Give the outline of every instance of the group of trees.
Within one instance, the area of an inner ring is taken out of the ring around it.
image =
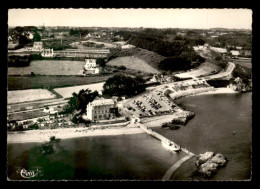
[[[187,70],[191,68],[191,62],[189,61],[185,58],[178,56],[173,57],[167,58],[161,61],[158,66],[159,69],[164,70],[176,71],[183,70]]]
[[[248,34],[245,34],[241,32],[233,32],[235,33],[231,34],[222,35],[212,39],[208,39],[207,42],[208,44],[212,46],[225,48],[227,46],[231,46],[236,47],[234,46],[239,46],[243,47],[243,50],[251,50],[252,42],[252,36]],[[232,50],[231,48],[230,50]]]
[[[34,41],[41,41],[41,37],[39,33],[39,31],[42,31],[42,29],[40,29],[34,26],[27,26],[21,27],[20,26],[10,29],[9,30],[9,35],[12,36],[13,40],[17,40],[20,45],[25,45]],[[29,36],[30,33],[33,33],[33,39],[30,39]]]
[[[145,91],[145,80],[140,76],[135,76],[137,77],[125,75],[118,73],[120,74],[117,74],[112,77],[108,78],[103,87],[104,91],[103,90],[103,94],[106,94],[110,96],[133,96],[142,92]]]
[[[167,57],[165,60],[163,60],[157,65],[159,69],[167,71],[170,70],[170,71],[181,70],[186,70],[194,67],[205,61],[205,59],[199,55],[194,51],[193,46],[200,45],[204,45],[205,41],[201,38],[190,38],[181,36],[176,34],[175,30],[167,29],[168,30],[148,29],[137,32],[121,31],[116,33],[122,36],[124,40],[128,40],[128,43],[140,48],[155,52],[160,55]],[[168,40],[168,35],[175,36],[170,40]]]
[[[97,95],[98,97],[98,93],[97,91],[91,92],[91,90],[87,89],[86,90],[82,89],[82,91],[81,89],[77,95],[75,92],[74,92],[68,102],[64,107],[63,109],[63,113],[72,113],[76,110],[81,110],[81,112],[85,112],[86,111],[86,107],[88,103],[93,101],[96,97]]]
[[[70,29],[69,34],[69,35],[74,36],[72,35],[81,36],[87,35],[90,31],[86,29]]]

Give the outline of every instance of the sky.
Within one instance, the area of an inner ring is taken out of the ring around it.
[[[249,9],[8,9],[8,26],[39,26],[44,24],[46,26],[65,26],[88,27],[129,27],[162,28],[190,28],[205,29],[214,28],[247,29],[251,29],[252,21],[252,11]]]

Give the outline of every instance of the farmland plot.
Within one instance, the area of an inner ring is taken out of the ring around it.
[[[52,99],[56,98],[56,95],[45,89],[30,89],[28,90],[22,90],[8,91],[8,99],[7,97],[8,104],[12,104],[16,103],[27,102],[39,100],[48,99]]]
[[[98,83],[86,85],[75,86],[73,87],[68,87],[58,88],[54,89],[54,91],[61,95],[64,98],[68,98],[72,97],[72,93],[74,93],[74,92],[78,94],[79,91],[83,89],[85,90],[86,89],[90,89],[93,93],[96,89],[98,91],[103,90],[103,88],[104,82],[100,83]]]
[[[151,73],[161,73],[158,70],[152,67],[146,63],[146,62],[139,58],[132,56],[127,56],[123,57],[119,57],[108,62],[107,65],[116,66],[125,66],[127,68],[144,72]]]
[[[29,66],[25,67],[8,67],[8,75],[30,75],[31,73],[32,72],[36,74],[45,75],[79,75],[82,71],[85,64],[85,62],[81,61],[76,61],[58,60],[38,60],[36,61],[32,61]]]

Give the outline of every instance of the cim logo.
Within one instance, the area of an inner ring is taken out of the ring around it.
[[[36,170],[31,170],[21,169],[20,172],[21,177],[29,179],[29,178],[33,178],[41,175],[42,173],[42,171],[37,168]]]

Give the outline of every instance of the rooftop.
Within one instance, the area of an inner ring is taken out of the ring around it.
[[[98,106],[109,105],[113,105],[114,103],[115,102],[111,99],[97,98],[95,100],[91,102],[91,105],[94,106]]]

